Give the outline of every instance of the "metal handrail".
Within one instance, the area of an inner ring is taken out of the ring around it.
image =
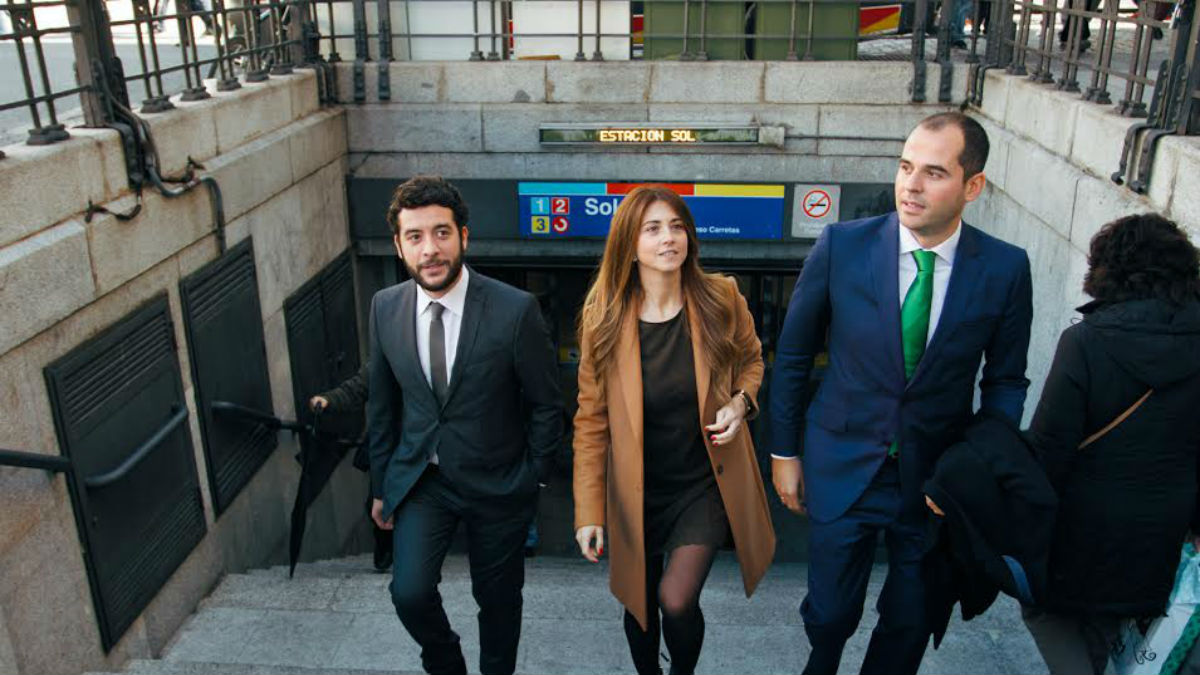
[[[86,487],[94,489],[103,488],[123,478],[143,460],[186,420],[188,412],[186,407],[174,405],[175,412],[165,424],[128,456],[116,467],[104,473],[88,477],[83,482]]]
[[[218,400],[210,402],[210,408],[214,413],[221,412],[250,421],[259,423],[273,430],[285,430],[307,434],[316,438],[323,437],[327,440],[344,447],[355,447],[359,444],[358,440],[342,438],[331,433],[320,431],[315,424],[307,424],[293,420],[283,420],[269,413],[230,402]],[[319,420],[320,416],[319,411],[314,418]]]
[[[48,455],[4,449],[0,449],[0,466],[7,466],[45,470],[54,473],[70,473],[72,466],[70,458],[62,456]]]
[[[260,423],[274,430],[287,430],[301,432],[311,432],[311,426],[292,420],[283,420],[270,413],[248,407],[228,401],[217,400],[210,403],[210,407],[214,413],[223,413]]]

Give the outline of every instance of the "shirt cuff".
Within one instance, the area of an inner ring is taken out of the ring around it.
[[[791,456],[783,456],[772,453],[771,456],[774,459],[788,460],[793,459],[800,459],[800,457],[795,455]]]

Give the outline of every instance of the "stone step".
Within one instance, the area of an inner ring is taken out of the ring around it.
[[[330,669],[280,666],[275,665],[233,664],[202,662],[174,662],[159,660],[133,660],[128,663],[124,672],[139,675],[335,675],[339,674],[354,675],[412,675],[414,671]]]
[[[226,576],[168,645],[160,661],[131,661],[126,673],[280,673],[421,673],[419,648],[405,632],[392,609],[387,587],[391,575],[373,573],[368,555],[304,564],[290,580],[285,566]],[[591,564],[579,558],[538,557],[528,560],[517,672],[603,674],[632,671],[622,629],[623,610],[608,590],[607,563]],[[701,599],[707,626],[705,643],[697,673],[795,673],[801,669],[808,649],[798,611],[808,574],[805,564],[775,564],[752,599],[745,598],[736,559],[729,552],[719,555]],[[1017,602],[1002,597],[986,615],[965,624],[955,618],[941,650],[928,650],[921,673],[1044,673],[1045,668],[1020,620]],[[460,635],[469,669],[477,673],[478,653],[477,608],[471,595],[468,563],[464,556],[448,556],[440,589],[451,624]],[[872,574],[862,626],[846,646],[845,668],[855,670],[866,649],[885,570],[881,566]]]
[[[356,574],[373,571],[372,555],[367,554],[334,559],[299,563],[296,568],[295,577],[322,577],[337,576],[347,574]],[[278,565],[266,568],[249,571],[245,574],[267,576],[287,576],[288,565]]]

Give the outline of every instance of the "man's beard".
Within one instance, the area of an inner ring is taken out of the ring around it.
[[[419,272],[421,271],[404,261],[410,277],[420,286],[428,292],[435,293],[443,291],[453,286],[460,276],[463,264],[463,260],[462,249],[458,253],[453,259],[445,261],[448,265],[447,273],[444,279],[434,284],[427,283]]]

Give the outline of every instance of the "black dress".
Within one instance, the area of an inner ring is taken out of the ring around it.
[[[731,537],[728,521],[702,435],[692,347],[683,310],[674,317],[662,323],[639,322],[643,390],[644,468],[644,521],[647,555],[667,554],[676,547],[688,544],[727,545]]]

